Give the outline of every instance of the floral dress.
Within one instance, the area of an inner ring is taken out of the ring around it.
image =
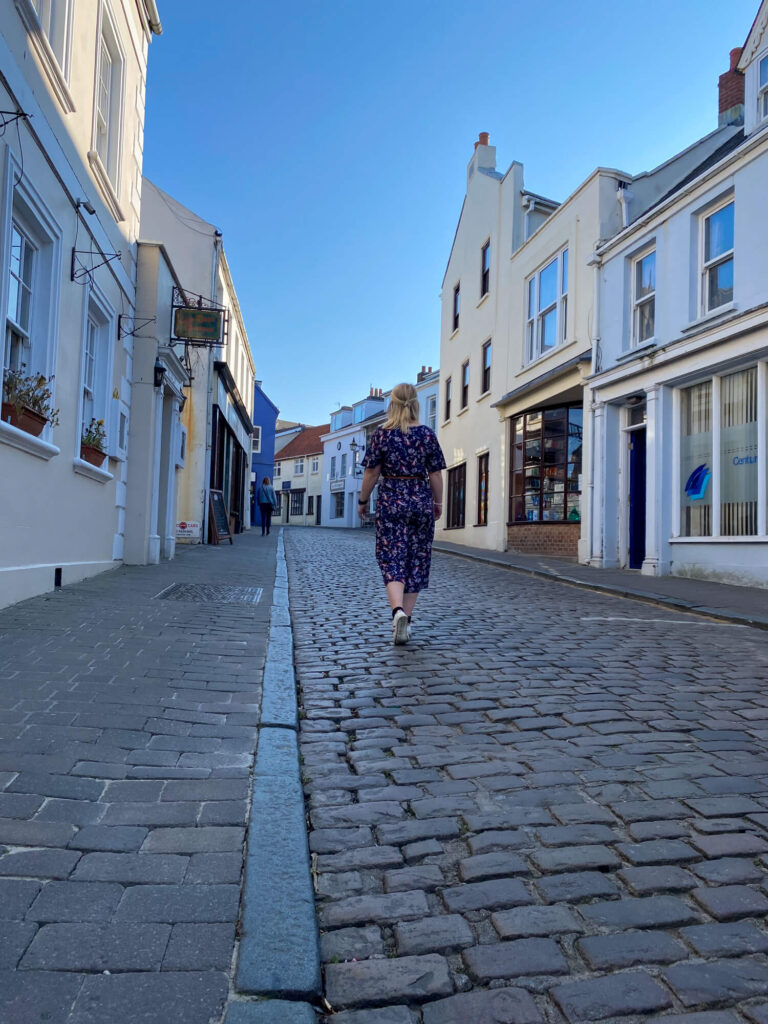
[[[428,587],[434,529],[433,500],[427,474],[445,469],[445,460],[434,432],[424,425],[415,425],[406,434],[397,429],[387,430],[380,428],[373,433],[362,464],[366,468],[381,467],[376,514],[376,556],[385,584],[396,581],[403,582],[405,592],[415,593]]]

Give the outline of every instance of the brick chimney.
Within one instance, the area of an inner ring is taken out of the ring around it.
[[[730,69],[720,76],[718,84],[719,96],[719,108],[718,127],[729,125],[744,125],[744,106],[745,90],[743,73],[737,70],[737,65],[742,53],[742,48],[738,47],[730,51]]]
[[[428,367],[422,364],[421,371],[417,375],[417,383],[421,382],[429,376],[432,372],[432,367],[430,366]]]
[[[467,179],[468,185],[476,170],[481,169],[488,171],[495,171],[496,165],[496,148],[490,145],[488,132],[480,132],[477,140],[474,144],[474,151],[467,170]]]

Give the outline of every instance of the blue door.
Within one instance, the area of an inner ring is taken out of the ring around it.
[[[628,555],[629,567],[633,569],[641,568],[645,555],[646,505],[646,429],[643,427],[628,434],[629,440],[629,550]]]

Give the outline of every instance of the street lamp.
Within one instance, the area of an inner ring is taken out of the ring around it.
[[[364,445],[359,445],[354,437],[349,446],[353,459],[354,477],[359,478],[363,476],[362,468],[357,461],[357,453],[364,451]]]

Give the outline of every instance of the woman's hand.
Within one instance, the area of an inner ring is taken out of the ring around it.
[[[435,521],[439,520],[442,514],[442,502],[433,502],[433,515]]]

